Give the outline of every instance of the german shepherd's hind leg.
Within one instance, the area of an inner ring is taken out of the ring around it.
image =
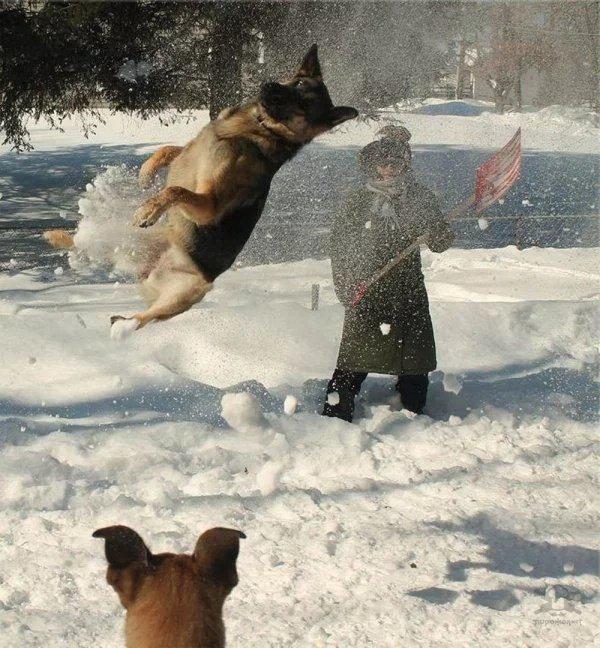
[[[205,278],[185,252],[171,248],[161,258],[157,266],[141,284],[142,293],[150,298],[151,303],[147,310],[128,317],[118,316],[111,317],[111,335],[118,338],[153,321],[165,320],[184,312],[200,301],[214,285]]]
[[[180,154],[183,149],[181,146],[166,146],[159,149],[149,158],[142,164],[139,174],[139,183],[142,188],[148,188],[152,183],[153,178],[160,169],[171,164],[174,159]]]
[[[70,249],[74,247],[74,243],[73,234],[65,230],[59,230],[48,230],[43,233],[43,237],[50,245],[56,249]]]

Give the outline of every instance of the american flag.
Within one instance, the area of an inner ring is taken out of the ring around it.
[[[493,155],[478,168],[476,174],[476,184],[475,199],[473,205],[477,212],[483,211],[504,195],[520,176],[521,164],[521,130],[520,127],[509,142],[499,151]]]

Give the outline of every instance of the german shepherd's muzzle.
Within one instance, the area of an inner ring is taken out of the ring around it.
[[[315,44],[307,54],[295,74],[288,80],[263,84],[258,102],[225,109],[216,120],[204,127],[196,137],[184,147],[174,146],[163,147],[141,166],[140,175],[141,184],[148,185],[160,167],[170,166],[165,188],[143,204],[134,216],[134,226],[152,227],[166,211],[168,218],[152,230],[156,233],[154,245],[150,246],[140,264],[141,290],[149,305],[148,309],[127,318],[116,316],[111,321],[129,319],[132,328],[139,328],[152,321],[167,319],[187,310],[210,290],[216,277],[231,267],[261,215],[273,177],[279,168],[315,137],[358,115],[354,107],[334,106],[323,80]],[[65,243],[65,232],[47,232],[45,237],[60,248],[73,243],[72,237]]]

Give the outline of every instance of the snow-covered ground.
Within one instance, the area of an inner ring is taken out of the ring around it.
[[[214,523],[241,528],[248,534],[239,559],[240,582],[225,609],[231,646],[421,646],[442,645],[503,646],[590,645],[598,612],[596,306],[597,250],[519,250],[508,249],[424,255],[440,358],[427,415],[415,418],[396,407],[389,378],[372,378],[365,390],[360,418],[353,425],[318,416],[326,379],[334,365],[343,309],[335,302],[327,261],[310,261],[242,269],[225,275],[202,305],[173,320],[147,328],[118,344],[108,336],[108,315],[138,307],[132,285],[91,284],[62,277],[50,284],[39,282],[34,271],[3,278],[0,323],[3,341],[0,470],[0,623],[5,646],[119,646],[122,618],[116,598],[103,581],[102,547],[89,535],[96,527],[122,522],[137,528],[156,550],[189,550],[198,533]],[[558,583],[579,599],[573,611],[540,612],[548,586]],[[228,391],[251,393],[265,415],[254,421],[251,405],[234,399],[221,419],[221,397]],[[289,393],[300,401],[295,415],[285,416],[282,404]],[[321,284],[321,307],[310,311],[310,286]]]
[[[90,537],[93,529],[118,522],[138,529],[153,550],[190,551],[199,533],[213,525],[233,526],[246,532],[238,564],[240,583],[224,607],[230,647],[407,646],[588,646],[599,640],[598,443],[598,249],[503,249],[449,251],[423,255],[439,357],[426,415],[415,417],[398,408],[389,378],[373,375],[365,385],[354,424],[320,417],[324,388],[334,366],[343,312],[333,293],[328,260],[309,260],[240,268],[225,274],[200,306],[168,322],[150,326],[119,342],[109,338],[108,316],[138,309],[135,286],[104,272],[70,268],[66,258],[52,258],[51,268],[19,270],[18,264],[0,275],[0,610],[0,647],[121,647],[123,612],[105,580],[102,544]],[[467,149],[480,146],[485,121],[494,125],[485,143],[490,149],[504,142],[516,125],[488,115],[454,116],[407,112],[417,146],[425,140]],[[129,172],[109,171],[83,194],[89,245],[103,218],[113,234]],[[530,148],[555,154],[597,155],[597,144],[586,130],[559,132],[555,123],[525,115],[531,127],[523,133]],[[117,119],[97,134],[104,147],[128,142],[136,148],[187,138],[191,126],[168,132],[132,123],[120,130]],[[375,126],[358,124],[321,142],[331,157],[369,140]],[[39,133],[39,156],[82,144],[72,131],[60,145],[57,133]],[[320,284],[320,309],[310,310],[311,285]],[[306,183],[310,183],[311,147],[293,171],[308,165]],[[95,201],[110,195],[110,214]],[[101,244],[91,250],[97,261],[104,253]]]

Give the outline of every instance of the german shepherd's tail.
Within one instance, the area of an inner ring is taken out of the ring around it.
[[[70,249],[74,247],[74,241],[73,234],[65,230],[48,230],[43,233],[43,238],[51,244],[55,249]]]
[[[181,146],[166,146],[159,149],[149,158],[142,164],[139,174],[139,183],[142,188],[148,188],[152,183],[154,177],[159,170],[164,167],[170,165],[173,160],[180,154],[183,149]]]

